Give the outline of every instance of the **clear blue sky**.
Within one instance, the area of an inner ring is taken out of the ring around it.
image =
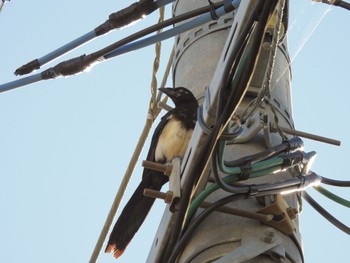
[[[89,72],[72,77],[42,82],[0,94],[0,248],[0,262],[12,263],[23,262],[87,262],[93,249],[145,121],[148,106],[154,47],[148,47],[96,66]],[[350,12],[337,8],[332,8],[319,4],[312,4],[306,0],[291,0],[291,8],[289,46],[292,59],[294,120],[297,129],[342,140],[341,148],[305,140],[305,151],[316,151],[318,155],[312,169],[322,175],[337,179],[350,180],[346,164],[350,161],[350,146],[348,118],[349,95],[350,39],[348,28],[350,24]],[[0,84],[15,80],[14,70],[23,64],[47,53],[94,28],[106,20],[108,15],[132,3],[108,0],[102,2],[70,1],[12,1],[6,3],[0,15]],[[349,256],[349,237],[326,221],[304,202],[301,224],[306,262],[340,262]],[[146,259],[156,228],[164,207],[162,200],[158,202],[140,231],[119,262],[142,262]],[[91,52],[157,21],[158,17],[154,14],[128,28],[113,32],[73,52],[65,58]],[[331,202],[309,190],[310,194],[336,216],[350,226],[350,211]],[[137,166],[125,197],[131,194],[138,183],[142,171],[140,162],[145,156],[145,150]],[[162,61],[164,66],[172,44],[170,40],[163,44]],[[101,253],[100,262],[115,262],[110,254]],[[349,199],[349,190],[333,188],[335,192]]]

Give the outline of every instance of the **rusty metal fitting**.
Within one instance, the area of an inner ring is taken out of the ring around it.
[[[146,188],[145,190],[144,188],[144,196],[147,196],[153,198],[163,199],[165,203],[170,204],[172,204],[171,203],[173,199],[173,192],[171,191],[167,191],[166,193],[158,191],[151,189]]]
[[[170,176],[172,169],[172,165],[168,163],[162,164],[149,161],[145,160],[142,162],[142,166],[149,169],[162,172],[167,176]]]

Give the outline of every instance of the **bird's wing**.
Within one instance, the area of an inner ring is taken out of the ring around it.
[[[154,162],[156,161],[155,158],[155,152],[157,147],[158,141],[159,138],[165,126],[168,122],[169,118],[172,114],[172,110],[170,110],[162,117],[153,134],[149,149],[146,159],[146,160]],[[144,168],[143,175],[142,177],[144,177],[149,173],[149,169]],[[160,162],[161,164],[161,160],[156,162]]]

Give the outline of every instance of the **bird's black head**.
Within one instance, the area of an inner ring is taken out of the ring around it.
[[[159,90],[171,98],[175,105],[176,106],[180,104],[189,104],[187,103],[196,104],[198,107],[198,104],[197,100],[190,90],[186,89],[188,88],[181,87],[177,87],[175,88],[159,88]]]

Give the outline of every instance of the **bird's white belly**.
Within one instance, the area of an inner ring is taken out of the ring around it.
[[[176,156],[183,156],[187,148],[189,140],[190,140],[193,130],[186,130],[181,124],[181,122],[175,119],[170,119],[165,127],[162,132],[159,138],[155,154],[155,160],[158,161],[164,159],[169,162]]]

